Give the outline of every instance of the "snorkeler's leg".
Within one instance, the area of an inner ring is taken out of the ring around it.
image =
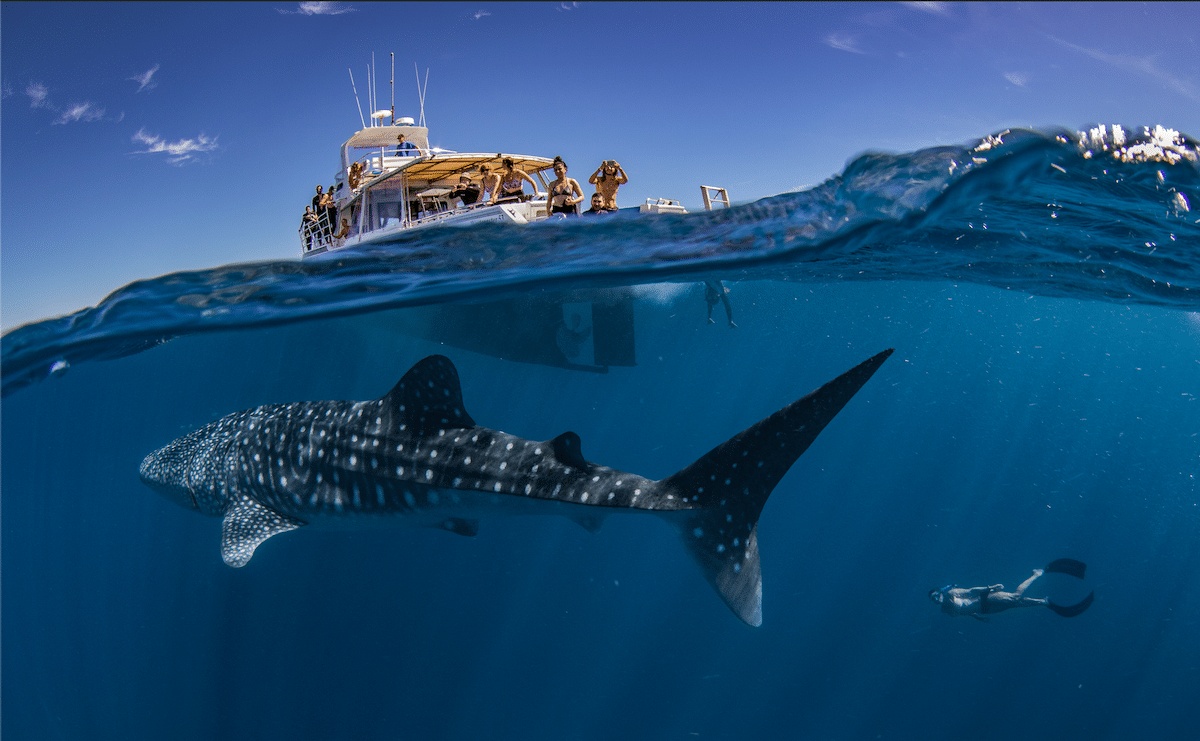
[[[1045,572],[1041,569],[1034,569],[1031,577],[1030,577],[1020,584],[1014,592],[1018,596],[1022,596],[1026,589],[1038,578]]]

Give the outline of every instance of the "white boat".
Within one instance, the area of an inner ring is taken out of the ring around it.
[[[357,132],[341,146],[341,164],[333,186],[337,212],[336,223],[304,226],[299,230],[303,257],[312,257],[356,246],[386,241],[407,230],[446,225],[467,225],[489,222],[529,223],[547,219],[547,181],[543,174],[552,168],[552,159],[522,154],[464,153],[429,148],[427,128],[413,125],[411,118],[400,118],[395,125],[370,126]],[[481,165],[498,173],[505,158],[541,184],[536,194],[526,194],[527,200],[489,204],[480,198],[478,203],[467,205],[449,194],[462,175],[467,174],[479,185]],[[400,135],[413,149],[397,149]]]
[[[319,221],[305,223],[299,231],[303,258],[322,256],[347,248],[389,241],[407,230],[436,226],[462,226],[490,222],[528,224],[548,219],[548,182],[545,174],[553,168],[553,159],[523,154],[463,153],[428,147],[428,128],[414,125],[412,118],[399,118],[394,125],[367,126],[357,132],[341,146],[341,164],[332,187],[337,210],[331,224],[324,214],[318,214]],[[516,167],[540,183],[539,190],[522,201],[513,200],[490,204],[481,197],[477,203],[466,204],[450,193],[463,174],[479,185],[481,165],[498,174],[504,159],[511,159]],[[674,214],[687,213],[677,200],[652,198],[638,208],[639,213]],[[398,149],[401,134],[411,149]]]

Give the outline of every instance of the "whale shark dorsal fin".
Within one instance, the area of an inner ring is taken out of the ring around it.
[[[445,356],[436,355],[425,358],[413,366],[382,400],[394,413],[395,426],[406,425],[414,434],[423,435],[435,433],[437,429],[472,427],[477,425],[466,411],[463,402],[459,376],[453,363]]]
[[[275,512],[265,507],[249,497],[243,497],[228,508],[223,519],[221,548],[223,561],[230,566],[239,568],[247,564],[259,544],[274,535],[299,528],[305,523]]]
[[[581,449],[581,439],[575,432],[567,431],[549,441],[549,444],[552,448],[554,456],[558,462],[585,471],[590,470],[591,464],[584,459]]]

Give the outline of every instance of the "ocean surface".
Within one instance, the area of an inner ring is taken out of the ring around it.
[[[406,739],[1135,739],[1192,737],[1200,671],[1200,156],[1194,139],[1163,128],[1101,126],[1086,131],[1002,131],[965,146],[860,156],[820,187],[708,213],[423,231],[384,247],[318,260],[244,264],[146,279],[119,289],[91,310],[14,329],[2,337],[1,733],[5,739],[135,740]],[[721,603],[665,523],[652,516],[613,516],[597,534],[557,516],[486,519],[474,538],[432,529],[296,531],[270,538],[241,570],[221,562],[221,521],[176,506],[139,482],[138,466],[150,451],[227,414],[266,403],[382,397],[418,359],[442,353],[457,365],[467,410],[479,424],[537,441],[576,431],[586,459],[660,480],[754,423],[887,347],[895,352],[781,480],[762,512],[763,626],[751,629]],[[983,622],[941,613],[926,593],[945,584],[1015,586],[1047,563],[1064,556],[1088,563],[1086,581],[1048,573],[1028,593],[1069,603],[1094,590],[1091,609],[1070,619],[1041,608],[1010,610]],[[590,310],[592,342],[563,342],[562,327]],[[704,282],[723,282],[735,328],[717,301],[709,324]]]

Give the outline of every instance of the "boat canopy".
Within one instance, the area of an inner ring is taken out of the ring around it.
[[[370,148],[392,146],[397,146],[399,135],[404,134],[407,141],[420,149],[428,149],[428,129],[424,127],[412,126],[379,126],[365,128],[355,133],[342,147],[347,148]]]
[[[524,155],[502,154],[439,154],[428,157],[424,157],[406,164],[402,169],[406,177],[411,181],[437,182],[454,178],[461,174],[477,172],[480,165],[488,165],[494,171],[498,171],[504,158],[512,158],[515,167],[531,174],[546,170],[552,167],[553,161],[548,158]]]
[[[342,170],[346,171],[350,163],[349,150],[353,148],[358,149],[367,149],[391,147],[397,146],[399,142],[399,137],[402,133],[407,141],[423,153],[427,153],[429,149],[427,128],[415,126],[379,126],[364,128],[357,132],[343,144],[341,150]]]

